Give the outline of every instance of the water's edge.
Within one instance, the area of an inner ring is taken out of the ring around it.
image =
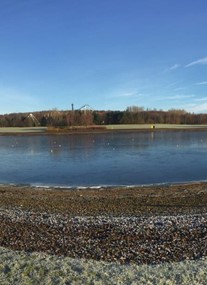
[[[192,180],[193,181],[173,182],[167,182],[161,183],[147,184],[127,185],[91,185],[74,185],[70,186],[68,185],[54,185],[50,184],[50,185],[43,184],[39,184],[17,183],[18,184],[12,183],[0,183],[0,187],[8,186],[17,187],[31,188],[36,189],[34,188],[39,189],[39,188],[48,190],[53,189],[62,190],[60,189],[67,190],[78,190],[91,189],[97,190],[118,188],[120,189],[139,188],[160,187],[182,185],[191,185],[207,183],[207,180],[194,181]]]

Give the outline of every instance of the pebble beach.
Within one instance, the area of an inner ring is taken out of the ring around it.
[[[157,266],[163,269],[168,264],[181,264],[206,264],[207,248],[207,183],[193,183],[189,184],[153,186],[126,188],[76,189],[35,188],[24,186],[0,185],[0,241],[1,251],[4,257],[6,250],[13,258],[24,253],[28,259],[37,252],[62,262],[68,260],[78,262],[87,261],[97,265],[106,264],[111,268],[136,268],[153,268]],[[91,281],[87,283],[58,282],[49,284],[112,284],[114,283],[100,283],[102,279],[94,281],[88,277]],[[146,284],[201,284],[202,280],[198,283],[181,283],[175,277],[173,283],[142,283]],[[131,277],[127,282],[113,284],[142,284],[136,282],[138,276]],[[5,270],[6,264],[2,264],[2,276],[12,272],[10,266]],[[193,282],[198,279],[198,275],[194,274],[191,278]],[[206,281],[206,275],[202,273],[202,279]],[[12,284],[24,284],[22,283],[8,283]]]

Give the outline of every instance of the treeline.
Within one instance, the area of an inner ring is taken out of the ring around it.
[[[84,126],[97,125],[120,124],[207,124],[207,114],[197,114],[189,113],[184,110],[180,110],[174,109],[166,111],[160,110],[146,110],[140,107],[133,106],[128,108],[124,111],[99,111],[77,110],[61,111],[54,109],[54,110],[29,113],[15,113],[0,115],[0,127],[31,127],[36,126],[59,127]]]

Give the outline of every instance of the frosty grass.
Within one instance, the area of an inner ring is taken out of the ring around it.
[[[207,285],[207,258],[195,261],[187,261],[176,263],[167,263],[160,265],[155,265],[151,266],[147,265],[143,265],[139,266],[135,265],[120,265],[116,263],[110,263],[81,259],[74,259],[67,257],[63,257],[51,256],[44,253],[29,253],[13,251],[5,248],[0,248],[0,285],[14,285],[19,284],[23,285],[38,284],[50,285],[57,284],[67,285],[72,284],[92,284],[103,284],[116,285],[120,284],[157,285],[161,284],[170,285],[178,284],[187,285]]]

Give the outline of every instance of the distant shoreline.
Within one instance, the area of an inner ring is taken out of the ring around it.
[[[132,124],[124,125],[119,124],[115,125],[102,125],[80,126],[76,126],[64,128],[56,127],[58,128],[42,127],[0,127],[0,135],[4,135],[35,134],[64,134],[87,133],[95,133],[125,131],[123,132],[132,131],[143,131],[176,130],[192,130],[190,131],[197,130],[207,130],[207,125],[192,125],[170,124]]]

